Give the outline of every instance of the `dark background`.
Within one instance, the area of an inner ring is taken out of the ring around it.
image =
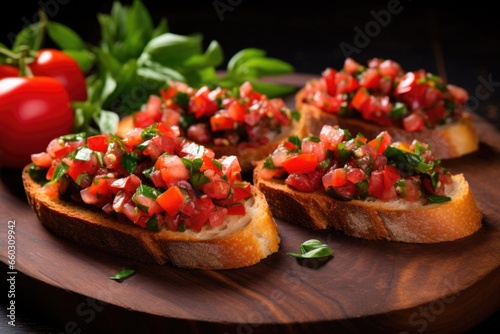
[[[500,100],[500,25],[497,11],[487,1],[413,1],[409,0],[371,1],[271,1],[247,0],[167,1],[142,0],[152,15],[155,25],[163,16],[167,19],[171,32],[181,34],[202,33],[207,46],[213,38],[221,44],[227,60],[236,52],[247,47],[254,47],[266,50],[269,56],[280,58],[292,64],[297,72],[318,74],[327,67],[340,68],[346,56],[350,56],[363,64],[372,57],[388,58],[398,61],[406,71],[422,68],[442,76],[449,82],[464,87],[473,98],[469,102],[470,107],[500,129],[500,112],[498,108]],[[11,10],[4,10],[1,15],[0,26],[0,43],[9,44],[9,38],[23,28],[27,23],[36,21],[39,7],[44,7],[50,19],[64,24],[74,29],[88,42],[96,46],[101,37],[96,13],[109,13],[114,1],[50,0],[8,2]],[[382,13],[388,13],[389,4],[396,4],[397,12],[384,17]],[[349,45],[356,49],[348,55],[340,45]],[[375,19],[377,15],[384,18],[386,23],[381,24]],[[131,4],[131,0],[122,0],[122,4]],[[368,33],[363,40],[359,32]]]
[[[340,68],[346,56],[340,46],[348,44],[358,49],[350,55],[361,64],[374,57],[394,59],[406,70],[415,70],[422,68],[442,76],[449,82],[463,87],[469,92],[471,109],[500,130],[500,23],[499,12],[495,10],[485,1],[466,2],[446,1],[361,1],[259,1],[253,0],[162,1],[142,0],[150,12],[156,25],[163,16],[167,19],[171,32],[181,34],[202,33],[207,46],[213,38],[221,44],[226,56],[226,61],[235,53],[243,48],[254,47],[266,50],[270,56],[282,59],[292,64],[299,73],[319,74],[327,67]],[[10,38],[27,24],[37,20],[37,12],[40,6],[44,7],[50,19],[71,27],[89,43],[97,45],[101,37],[96,13],[109,13],[113,2],[108,1],[56,0],[35,1],[9,1],[9,11],[4,7],[0,15],[0,42],[10,46]],[[387,14],[388,3],[399,3],[400,12],[390,15],[385,26],[376,23],[375,15]],[[24,320],[27,327],[50,331],[50,326],[38,323],[30,324],[32,317],[19,315],[18,323]],[[471,333],[485,332],[488,326],[498,326],[498,312],[496,316]],[[360,31],[379,26],[378,31],[372,30],[368,39],[360,40]],[[228,9],[220,15],[213,4],[226,4]],[[123,5],[132,1],[121,1]]]

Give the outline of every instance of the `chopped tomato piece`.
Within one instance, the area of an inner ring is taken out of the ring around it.
[[[403,119],[403,125],[405,130],[411,132],[419,131],[423,129],[424,127],[424,121],[423,117],[416,113],[413,113]]]
[[[289,174],[296,173],[309,173],[315,170],[318,164],[318,158],[316,154],[312,153],[305,153],[297,155],[290,157],[283,162],[282,166]]]
[[[245,120],[245,116],[247,112],[246,108],[238,101],[234,100],[234,101],[230,103],[227,110],[230,117],[237,122],[243,123]]]
[[[228,206],[227,209],[227,214],[230,215],[238,215],[242,216],[246,214],[246,210],[244,205],[241,203],[236,203],[236,204]]]
[[[211,130],[214,131],[218,131],[229,130],[234,129],[235,124],[235,120],[228,115],[218,114],[214,115],[210,117]]]
[[[351,102],[352,106],[359,111],[363,110],[364,109],[364,105],[369,101],[370,96],[369,92],[366,89],[362,88],[358,90],[357,90]]]
[[[392,138],[388,132],[387,131],[383,131],[374,139],[368,142],[368,146],[369,145],[375,149],[378,153],[383,153],[388,146],[392,143]]]
[[[174,185],[168,189],[156,198],[156,200],[161,207],[171,216],[175,216],[178,213],[185,203],[186,197],[185,195],[179,187]]]
[[[93,136],[87,138],[87,143],[90,149],[96,151],[98,151],[104,153],[107,151],[108,145],[106,135],[102,134]]]

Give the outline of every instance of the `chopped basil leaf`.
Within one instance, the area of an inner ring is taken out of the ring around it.
[[[138,162],[138,157],[137,153],[131,152],[130,153],[126,153],[122,156],[121,163],[122,165],[129,174],[132,174],[135,170],[137,166]]]
[[[406,114],[407,112],[407,108],[405,104],[400,102],[396,102],[390,112],[390,117],[393,119],[399,119],[403,118]]]
[[[288,141],[294,145],[298,148],[302,147],[301,146],[301,141],[299,137],[295,135],[294,136],[290,136],[288,139]]]
[[[434,167],[434,163],[427,163],[423,162],[423,158],[419,155],[408,152],[406,152],[391,146],[388,146],[383,154],[389,159],[389,161],[394,163],[403,177],[412,176],[415,170],[420,173],[426,173]]]
[[[186,132],[189,127],[190,126],[194,123],[195,119],[195,118],[194,114],[181,113],[181,116],[179,120],[179,125],[181,129],[185,132]]]
[[[142,184],[137,188],[136,193],[140,194],[152,199],[155,199],[161,194],[159,190],[153,187],[146,185]]]
[[[200,158],[196,158],[192,160],[191,160],[187,158],[181,158],[182,161],[188,170],[189,170],[190,174],[199,173],[200,169],[203,164],[203,160]]]
[[[300,253],[287,252],[287,254],[292,256],[296,258],[305,259],[318,258],[322,258],[327,257],[333,254],[333,250],[327,245],[315,239],[311,239],[303,243],[300,247]]]
[[[63,142],[80,141],[84,141],[86,138],[86,133],[84,132],[80,132],[82,133],[77,133],[60,136],[59,139],[65,141]]]
[[[202,173],[198,172],[191,174],[190,178],[190,182],[195,188],[200,186],[204,184],[206,184],[210,182],[210,180],[207,176]]]
[[[123,270],[110,277],[109,278],[113,280],[117,280],[120,281],[125,279],[131,276],[135,273],[135,270],[131,269],[127,269]]]
[[[61,161],[61,162],[55,169],[52,180],[49,182],[56,182],[64,175],[65,175],[69,168],[69,164],[68,166],[64,161]]]
[[[292,120],[299,121],[301,117],[301,113],[296,110],[291,110],[291,115],[290,113],[291,119]]]
[[[143,141],[149,140],[158,135],[161,133],[157,128],[152,125],[144,129],[141,133],[141,137]]]
[[[433,195],[429,195],[427,198],[430,204],[431,203],[440,203],[444,202],[451,201],[451,198],[447,196],[441,196]]]
[[[150,142],[150,140],[145,140],[147,141],[144,141],[137,145],[135,147],[142,152],[147,148]]]
[[[344,149],[339,149],[338,153],[338,157],[339,165],[342,166],[346,163],[348,159],[352,156],[353,152],[352,150]]]
[[[263,168],[268,169],[276,169],[277,167],[275,166],[271,157],[269,157],[264,160]]]
[[[160,230],[160,228],[158,226],[158,221],[157,216],[155,213],[154,215],[150,217],[146,223],[146,227],[150,230],[157,232],[161,231]]]
[[[46,177],[47,169],[48,168],[45,168],[39,167],[34,164],[31,164],[28,172],[30,176],[33,180],[39,184],[45,184],[47,181]]]
[[[438,187],[439,179],[439,173],[434,171],[430,176],[431,184],[434,190],[435,189]]]
[[[321,142],[320,141],[320,138],[316,136],[312,136],[304,138],[304,142],[306,140],[311,141],[317,143]]]
[[[189,95],[183,92],[177,92],[176,96],[173,98],[173,102],[178,105],[187,110],[189,103]]]

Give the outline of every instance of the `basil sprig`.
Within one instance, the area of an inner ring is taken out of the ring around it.
[[[287,252],[287,254],[293,257],[301,259],[305,259],[324,258],[329,256],[333,254],[333,250],[327,245],[316,239],[311,239],[301,244],[300,249],[300,253]]]

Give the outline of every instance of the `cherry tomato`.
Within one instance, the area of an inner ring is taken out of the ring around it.
[[[19,71],[16,67],[8,65],[2,64],[0,64],[0,78],[15,77],[16,77],[19,75]]]
[[[87,101],[87,91],[85,77],[78,64],[73,58],[61,51],[56,49],[43,49],[38,51],[35,61],[28,65],[34,76],[46,76],[54,78],[60,81],[67,90],[70,97],[71,101]]]
[[[15,168],[21,168],[30,162],[31,154],[38,153],[45,150],[52,139],[72,132],[73,127],[74,115],[71,107],[69,95],[62,84],[54,78],[42,77],[14,77],[0,79],[0,129],[0,166]]]

